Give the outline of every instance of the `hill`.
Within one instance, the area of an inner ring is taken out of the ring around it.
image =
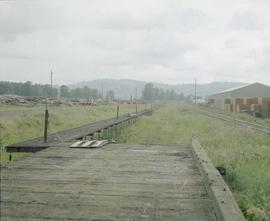
[[[69,85],[70,88],[73,88],[86,86],[97,89],[105,95],[107,91],[112,90],[114,91],[117,98],[128,99],[132,95],[134,98],[136,93],[136,87],[137,89],[137,96],[140,97],[145,84],[149,82],[134,80],[124,79],[120,80],[106,79],[99,79],[90,81],[82,82],[75,84]],[[247,83],[235,82],[210,82],[212,83],[198,84],[197,87],[197,92],[198,96],[206,97],[207,96],[214,93],[234,87],[245,85]],[[187,96],[194,94],[194,84],[180,84],[174,85],[166,84],[151,82],[157,87],[164,89],[174,90],[178,93],[182,93]]]

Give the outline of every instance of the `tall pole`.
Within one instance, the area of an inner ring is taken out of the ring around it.
[[[103,84],[102,87],[102,102],[103,100],[103,95],[104,97],[103,92],[104,94],[103,88]]]
[[[51,70],[51,90],[52,88],[52,79],[53,75],[52,68]]]

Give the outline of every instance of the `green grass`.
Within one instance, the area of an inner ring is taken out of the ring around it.
[[[0,104],[0,113],[1,111],[5,111],[20,110],[27,110],[31,108],[31,106],[27,105],[12,105],[4,104]]]
[[[240,127],[226,122],[215,119],[211,119],[201,115],[194,114],[189,107],[172,105],[168,105],[161,108],[149,117],[146,116],[139,119],[136,124],[125,131],[121,136],[120,141],[130,143],[158,143],[163,144],[190,143],[193,135],[197,136],[211,159],[215,165],[224,165],[227,169],[227,175],[225,178],[231,188],[240,207],[245,216],[249,220],[270,220],[270,137],[253,131],[247,128]]]
[[[102,120],[108,118],[116,116],[116,105],[102,105],[98,106],[77,106],[69,107],[63,106],[59,107],[49,108],[49,134],[71,128],[80,126],[89,123]],[[33,138],[43,136],[44,120],[44,108],[37,107],[29,108],[30,113],[16,116],[10,116],[0,117],[0,121],[1,125],[5,128],[2,132],[2,146],[27,140]],[[125,105],[120,105],[120,109],[119,113],[120,115],[128,113],[135,112],[135,104],[127,104]],[[2,151],[1,156],[1,163],[6,163],[8,160],[8,154],[4,151]],[[28,154],[22,153],[13,153],[11,158],[16,159]],[[14,108],[14,106],[10,106],[9,110],[17,110],[23,107]],[[146,107],[143,105],[138,105],[138,110],[142,110]],[[2,105],[0,107],[0,112],[2,109]],[[3,109],[8,109],[5,106]]]
[[[253,131],[247,128],[240,127],[220,120],[208,118],[204,116],[194,114],[189,106],[165,105],[159,108],[152,116],[145,116],[139,119],[135,124],[124,131],[120,137],[120,141],[131,143],[158,143],[163,144],[190,143],[192,135],[196,135],[207,152],[209,156],[215,165],[224,165],[227,169],[228,173],[225,178],[232,190],[241,209],[248,220],[270,220],[270,137]],[[111,106],[80,107],[64,107],[54,108],[50,110],[50,133],[63,130],[69,128],[115,116],[116,106]],[[31,108],[31,113],[23,116],[15,116],[1,117],[0,121],[5,128],[3,131],[2,141],[5,145],[21,141],[40,136],[42,136],[44,110],[38,108]],[[131,112],[135,110],[134,105],[122,105],[120,108],[120,114]],[[1,153],[1,160],[2,163],[7,161],[8,157],[7,153]],[[27,154],[18,153],[20,154],[13,154],[13,159],[24,156]],[[145,106],[140,106],[141,110]]]

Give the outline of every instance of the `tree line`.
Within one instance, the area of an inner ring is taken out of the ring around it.
[[[43,85],[41,84],[32,84],[32,82],[28,81],[24,83],[10,82],[8,82],[0,81],[0,94],[20,95],[23,96],[58,96],[58,89],[56,88],[50,88],[52,87],[48,84]]]
[[[28,81],[23,83],[11,82],[0,81],[0,94],[2,95],[6,94],[13,95],[28,96],[51,97],[55,97],[59,96],[67,98],[74,98],[93,99],[97,99],[102,97],[103,95],[96,89],[92,89],[86,86],[81,88],[77,88],[71,89],[68,86],[64,85],[60,86],[60,88],[56,87],[52,87],[48,84],[33,84],[32,82]],[[114,99],[114,92],[113,90],[109,90],[106,94],[106,98]]]
[[[97,89],[93,89],[86,86],[79,88],[74,88],[70,89],[67,85],[62,85],[58,88],[59,87],[52,87],[48,84],[34,84],[29,81],[22,83],[12,82],[8,82],[0,81],[0,93],[1,95],[5,94],[25,96],[56,97],[58,96],[68,98],[75,98],[92,99],[96,99],[104,97]],[[164,100],[179,101],[186,99],[183,93],[177,93],[173,90],[164,90],[160,88],[156,87],[155,88],[153,84],[149,83],[144,86],[141,98],[146,101],[152,101],[157,100],[166,101]],[[106,92],[105,97],[109,98],[113,100],[115,96],[113,89]]]
[[[145,85],[142,94],[142,99],[147,101],[151,101],[158,100],[163,101],[167,100],[172,101],[180,101],[185,100],[185,97],[183,93],[177,93],[173,90],[164,90],[160,88],[156,87],[154,87],[154,85],[150,83],[149,83]]]

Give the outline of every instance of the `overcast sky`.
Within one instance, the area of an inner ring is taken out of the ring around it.
[[[193,82],[194,77],[198,77],[198,82],[224,81],[260,82],[270,84],[270,0],[122,0],[20,0],[6,1],[0,0],[0,81],[25,81],[29,80],[33,82],[49,83],[50,69],[53,68],[55,84],[71,83],[103,78],[144,80],[175,84]]]

